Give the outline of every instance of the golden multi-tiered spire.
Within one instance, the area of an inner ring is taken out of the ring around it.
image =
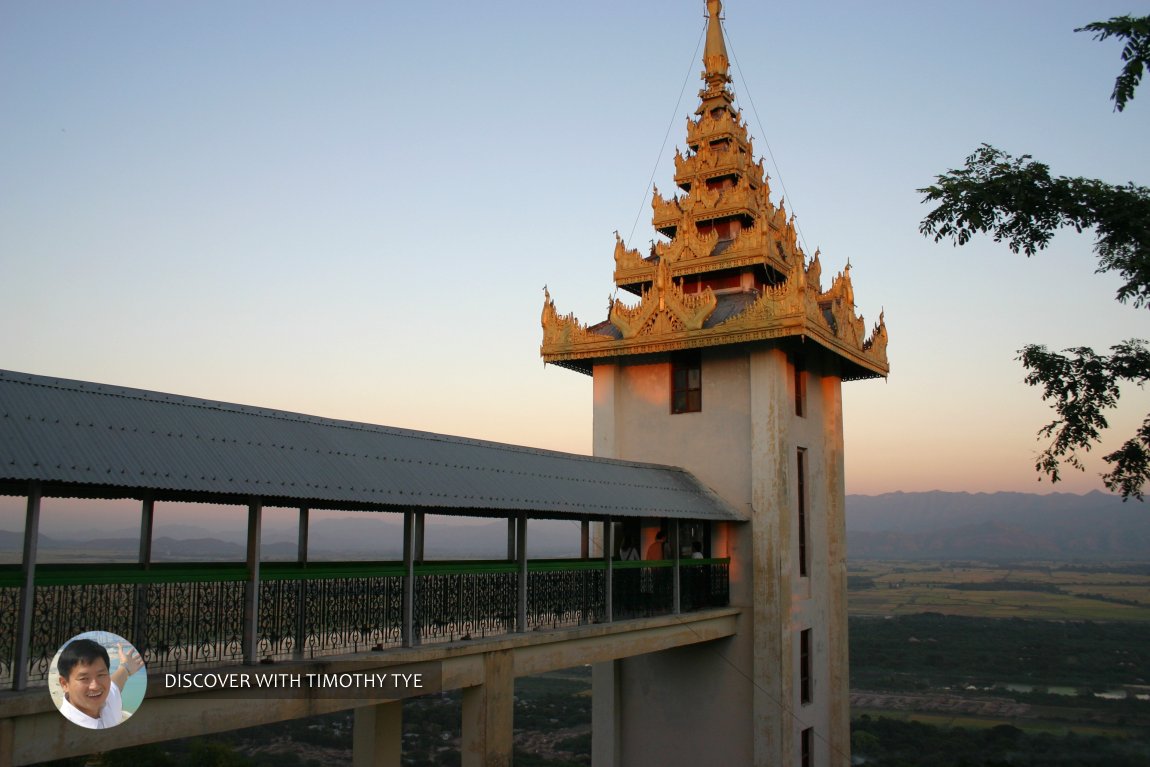
[[[636,307],[613,299],[607,321],[588,327],[579,323],[573,315],[559,315],[549,293],[544,294],[542,355],[544,360],[589,373],[596,359],[795,337],[813,340],[841,358],[843,378],[883,377],[888,373],[886,328],[882,316],[868,336],[863,319],[855,314],[849,267],[835,277],[828,291],[822,289],[819,253],[808,262],[799,243],[792,213],[789,217],[782,202],[775,206],[762,160],[754,161],[752,142],[740,112],[735,109],[727,54],[720,22],[721,0],[707,0],[708,24],[699,108],[687,124],[687,153],[676,151],[674,180],[679,192],[667,198],[654,189],[652,225],[669,240],[656,243],[646,257],[628,247],[616,233],[614,278],[617,286],[641,297]]]
[[[732,81],[728,73],[729,65],[720,19],[722,7],[721,0],[708,0],[708,24],[706,45],[703,58],[705,70],[702,76],[706,85],[705,89],[700,92],[701,104],[697,114],[707,113],[715,109],[725,107],[729,109],[734,97],[727,87]]]

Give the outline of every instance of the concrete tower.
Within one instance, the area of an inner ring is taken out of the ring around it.
[[[746,515],[746,523],[689,532],[713,556],[731,557],[731,605],[743,608],[739,634],[733,639],[603,664],[595,669],[593,748],[596,765],[849,765],[849,723],[843,447],[841,381],[887,376],[887,333],[882,317],[869,333],[855,310],[849,263],[823,290],[819,254],[805,256],[782,202],[774,205],[762,160],[756,162],[745,122],[734,106],[718,0],[710,0],[700,106],[687,124],[687,154],[675,153],[675,195],[653,194],[653,227],[665,237],[645,257],[616,237],[615,286],[638,296],[637,304],[614,300],[607,321],[588,326],[558,311],[547,293],[542,314],[543,360],[594,376],[594,455],[683,466]],[[634,532],[646,552],[657,531],[649,527]],[[692,540],[678,539],[684,557],[690,555]]]

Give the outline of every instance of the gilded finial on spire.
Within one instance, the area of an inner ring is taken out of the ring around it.
[[[720,16],[722,9],[721,0],[707,0],[708,14],[708,24],[706,44],[704,55],[704,64],[707,75],[727,75],[729,63],[720,22]]]

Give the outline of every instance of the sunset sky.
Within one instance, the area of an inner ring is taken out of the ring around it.
[[[396,2],[6,0],[0,11],[0,368],[584,453],[591,451],[591,380],[539,361],[544,284],[562,312],[599,322],[612,292],[614,230],[644,251],[650,239],[650,186],[672,190],[673,155],[698,100],[703,0],[612,2]],[[1073,28],[1115,15],[1150,13],[1148,2],[750,2],[723,2],[737,97],[771,175],[773,192],[795,210],[808,254],[820,247],[826,280],[850,260],[858,305],[870,326],[884,309],[890,336],[890,379],[844,384],[848,493],[925,490],[1084,492],[1101,487],[1098,456],[1128,437],[1150,408],[1150,394],[1130,389],[1107,445],[1093,454],[1091,470],[1053,487],[1035,476],[1036,430],[1052,417],[1014,358],[1024,343],[1104,348],[1125,338],[1150,336],[1147,310],[1116,304],[1117,277],[1093,274],[1092,234],[1060,234],[1049,250],[1029,260],[986,238],[958,249],[919,236],[921,188],[986,142],[1015,154],[1030,153],[1059,173],[1150,184],[1150,94],[1144,89],[1122,115],[1107,100],[1120,65],[1118,42],[1096,42]]]

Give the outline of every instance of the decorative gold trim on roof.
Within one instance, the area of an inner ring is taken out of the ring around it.
[[[710,327],[705,327],[719,300],[710,288],[699,294],[685,294],[672,278],[668,263],[655,265],[655,279],[650,290],[645,290],[638,305],[630,308],[617,299],[612,303],[609,321],[621,337],[617,337],[608,329],[592,332],[570,315],[559,315],[549,294],[545,292],[541,354],[546,362],[561,363],[585,359],[589,364],[595,360],[712,346],[736,344],[794,336],[812,339],[850,363],[846,378],[885,376],[889,371],[887,356],[887,332],[883,314],[867,336],[864,317],[855,314],[849,267],[835,277],[829,290],[821,290],[821,265],[817,254],[807,264],[795,264],[785,282],[759,291],[755,300],[742,312]]]
[[[728,138],[736,141],[749,155],[753,155],[753,147],[741,111],[733,113],[724,109],[715,115],[708,113],[696,118],[687,118],[687,146],[692,147],[701,147],[717,139]]]
[[[652,225],[670,241],[654,243],[648,256],[627,247],[617,232],[614,253],[616,285],[641,295],[639,303],[631,307],[616,299],[610,303],[608,321],[588,328],[569,315],[559,315],[547,292],[542,319],[544,335],[541,353],[545,360],[588,371],[594,360],[707,346],[738,344],[792,336],[812,339],[843,359],[846,379],[887,375],[887,333],[883,315],[868,336],[864,319],[856,314],[849,265],[822,291],[820,253],[808,261],[799,242],[794,216],[788,214],[783,200],[774,205],[763,161],[754,162],[753,145],[741,113],[734,109],[720,19],[721,1],[708,0],[708,26],[700,107],[687,123],[687,151],[675,153],[675,181],[681,192],[665,199],[655,187],[652,197]],[[690,274],[702,285],[726,286],[716,294],[709,286],[697,293],[685,293],[682,280]],[[742,290],[756,294],[727,295]]]
[[[589,342],[601,337],[597,337],[578,321],[573,313],[559,315],[546,287],[544,287],[545,300],[541,318],[541,323],[544,331],[543,346],[564,347]]]
[[[688,214],[694,223],[740,215],[756,219],[763,213],[761,188],[752,184],[745,176],[740,176],[733,187],[709,189],[703,181],[692,186],[690,193],[663,199],[656,186],[652,194],[653,226],[657,231],[678,226],[683,213]]]
[[[758,163],[753,162],[751,153],[732,149],[718,149],[704,142],[696,152],[683,155],[677,148],[674,160],[676,184],[694,184],[697,178],[703,180],[724,175],[749,175],[753,178],[762,179],[765,175],[765,169],[761,158]]]
[[[672,332],[700,330],[717,305],[717,299],[709,288],[698,294],[688,295],[672,280],[667,262],[659,262],[655,268],[655,277],[650,290],[644,290],[639,304],[634,307],[628,307],[617,299],[611,305],[609,320],[620,332],[624,340],[646,335],[657,336]]]

